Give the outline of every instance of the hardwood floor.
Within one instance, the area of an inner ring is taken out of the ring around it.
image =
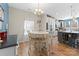
[[[52,43],[50,48],[50,52],[49,55],[52,56],[79,56],[79,49],[77,48],[78,49],[74,48],[73,48],[64,44],[60,44],[57,39],[57,37],[52,37]],[[28,52],[29,48],[28,50],[29,46],[29,43],[28,42],[24,42],[19,44],[18,52],[18,56],[28,56]]]
[[[21,44],[20,42],[18,49],[17,48],[18,52],[17,50],[18,56],[27,56],[28,56],[28,55],[29,43],[27,42],[22,42]]]

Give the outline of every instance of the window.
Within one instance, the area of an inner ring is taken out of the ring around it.
[[[28,32],[30,32],[34,30],[34,21],[25,20],[24,23],[24,35],[28,35]]]

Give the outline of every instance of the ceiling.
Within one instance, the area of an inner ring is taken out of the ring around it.
[[[79,4],[77,3],[71,3],[73,4],[69,3],[40,3],[39,6],[44,12],[44,14],[48,14],[58,19],[70,18],[71,17],[71,10],[70,5],[72,5],[72,7],[73,11],[76,11],[74,12],[72,12],[73,15],[78,16],[79,16]],[[38,6],[38,4],[36,3],[9,3],[9,6],[12,7],[20,9],[26,11],[34,12],[34,8],[35,10]]]

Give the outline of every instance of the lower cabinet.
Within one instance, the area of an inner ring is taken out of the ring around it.
[[[0,56],[16,56],[16,46],[12,46],[14,47],[11,47],[0,49]]]
[[[58,39],[59,43],[63,43],[68,45],[72,47],[78,47],[79,43],[79,33],[74,33],[62,32],[58,32]]]

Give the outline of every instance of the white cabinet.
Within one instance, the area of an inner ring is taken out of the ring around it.
[[[12,46],[14,47],[9,47],[1,49],[0,50],[0,56],[16,56],[16,46]]]

